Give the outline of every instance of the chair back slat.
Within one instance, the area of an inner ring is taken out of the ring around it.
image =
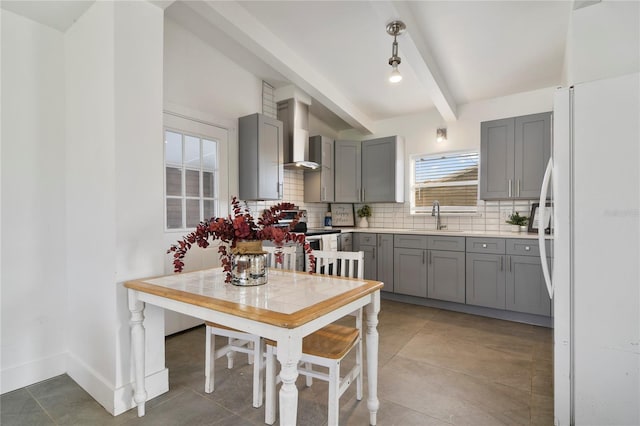
[[[364,272],[364,252],[328,251],[314,250],[312,253],[316,260],[316,266],[314,272],[323,275],[330,275],[354,278],[363,278]],[[309,268],[308,255],[306,256],[307,264],[307,269]]]
[[[276,247],[268,246],[264,246],[263,250],[268,252],[267,256],[268,258],[268,266],[272,268],[291,270],[295,270],[296,264],[296,246],[286,246],[279,249]],[[276,252],[280,251],[282,254],[282,263],[276,263]]]

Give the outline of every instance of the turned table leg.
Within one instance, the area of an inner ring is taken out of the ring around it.
[[[144,303],[138,300],[134,291],[129,290],[129,309],[131,313],[130,323],[131,333],[131,340],[133,355],[133,366],[135,378],[134,399],[138,408],[138,416],[141,417],[145,415],[145,404],[147,397],[147,393],[145,387],[145,330],[143,325],[144,317]]]
[[[297,366],[302,354],[302,337],[295,339],[287,339],[283,341],[278,341],[277,352],[277,358],[281,366],[280,377],[282,384],[279,393],[279,401],[280,425],[285,426],[292,426],[296,425],[297,418],[298,396],[298,391],[296,385],[296,380],[298,376],[298,371]]]
[[[380,308],[380,296],[378,291],[372,295],[372,302],[365,306],[366,318],[366,340],[367,362],[368,395],[367,400],[367,406],[370,412],[370,425],[375,426],[377,422],[377,414],[379,407],[379,401],[377,395],[378,367],[378,355],[379,335],[377,329],[378,319],[378,315]]]

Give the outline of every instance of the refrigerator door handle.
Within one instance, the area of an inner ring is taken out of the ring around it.
[[[548,189],[551,182],[551,178],[553,166],[552,158],[550,158],[546,168],[541,189],[538,211],[539,222],[538,227],[538,235],[539,249],[544,279],[548,292],[550,298],[553,298],[554,283],[551,280],[549,268],[546,257],[545,232],[545,227],[539,225],[547,222],[543,219],[545,218],[546,210],[545,212],[547,193]]]

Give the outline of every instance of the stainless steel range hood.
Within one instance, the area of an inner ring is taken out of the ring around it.
[[[319,164],[309,160],[309,106],[297,99],[291,98],[277,103],[277,119],[283,122],[284,140],[284,167],[291,168],[311,170],[318,168]]]

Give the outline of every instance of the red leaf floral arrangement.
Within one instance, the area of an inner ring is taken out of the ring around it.
[[[171,246],[166,253],[173,253],[174,272],[182,272],[184,265],[183,259],[194,243],[203,248],[209,247],[209,239],[218,239],[223,242],[218,248],[223,269],[226,273],[226,282],[231,282],[232,255],[227,249],[228,244],[232,250],[238,241],[261,240],[269,240],[273,241],[277,249],[281,249],[285,243],[291,242],[303,245],[305,253],[309,254],[309,265],[312,272],[315,268],[315,258],[312,254],[312,250],[303,233],[292,232],[300,218],[299,214],[288,227],[276,226],[280,219],[284,218],[284,211],[296,208],[292,203],[280,203],[271,207],[263,212],[256,223],[248,208],[240,206],[240,201],[234,196],[231,203],[233,208],[233,216],[213,218],[200,222],[196,229]],[[281,251],[276,250],[276,263],[282,263],[283,255]]]

